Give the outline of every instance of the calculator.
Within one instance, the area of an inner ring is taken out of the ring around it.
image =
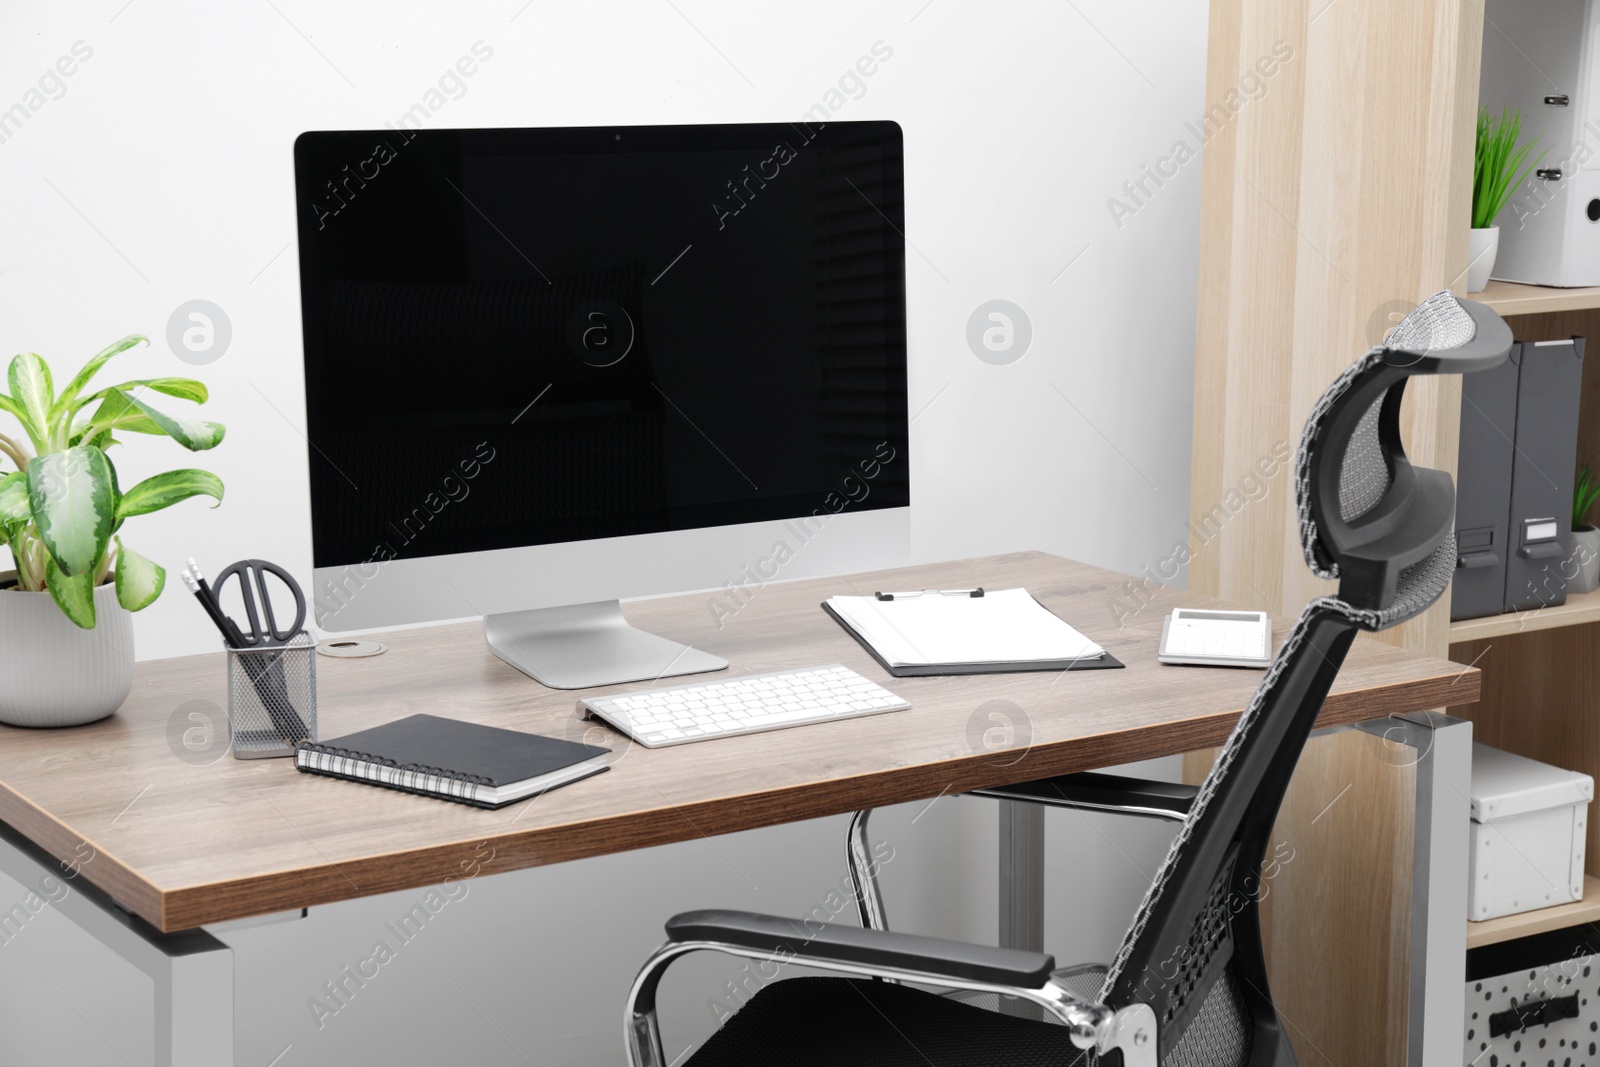
[[[1188,609],[1178,607],[1164,621],[1158,656],[1161,663],[1214,666],[1268,667],[1272,659],[1271,621],[1265,612]]]

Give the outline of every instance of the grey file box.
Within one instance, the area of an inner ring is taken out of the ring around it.
[[[1515,343],[1505,365],[1463,378],[1456,524],[1458,560],[1451,593],[1451,619],[1457,620],[1564,604],[1569,576],[1570,527],[1584,339]]]
[[[1584,342],[1581,337],[1562,341],[1522,343],[1517,401],[1517,416],[1509,517],[1505,611],[1520,611],[1565,603],[1567,577],[1562,570],[1570,551],[1570,531]]]
[[[1456,620],[1501,614],[1505,605],[1506,563],[1521,345],[1513,345],[1507,361],[1494,369],[1463,376],[1457,486],[1457,566],[1451,592],[1451,620]]]

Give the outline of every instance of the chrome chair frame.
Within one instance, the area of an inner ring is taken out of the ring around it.
[[[1132,1004],[1118,1012],[1081,997],[1050,979],[1038,987],[986,982],[952,976],[935,969],[918,969],[844,961],[823,952],[790,951],[784,946],[783,961],[841,974],[916,983],[938,988],[1013,997],[1034,1003],[1067,1028],[1072,1042],[1078,1048],[1104,1054],[1114,1050],[1122,1051],[1124,1067],[1156,1067],[1156,1021],[1153,1011],[1145,1004]],[[655,993],[663,973],[676,959],[697,951],[712,951],[744,959],[773,960],[774,947],[760,948],[708,940],[668,940],[646,961],[631,986],[624,1018],[625,1041],[630,1067],[667,1067],[656,1016]],[[937,954],[929,954],[927,961],[936,964]],[[937,946],[936,939],[920,939]]]

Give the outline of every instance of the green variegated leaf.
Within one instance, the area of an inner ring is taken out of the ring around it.
[[[46,561],[46,585],[52,597],[68,619],[81,628],[92,629],[96,623],[92,574],[68,575],[64,574],[53,558]]]
[[[59,414],[69,408],[75,407],[74,403],[85,386],[109,359],[141,342],[147,343],[147,338],[141,335],[129,335],[114,343],[89,360],[62,391],[56,402],[55,414]]]
[[[83,435],[92,430],[96,440],[103,431],[120,429],[138,433],[165,436],[167,431],[133,405],[127,395],[119,391],[112,391],[102,402],[92,418],[77,434],[80,441],[84,439]]]
[[[104,402],[109,405],[120,396],[126,405],[116,421],[106,428],[122,428],[137,432],[153,432],[166,434],[191,451],[200,451],[212,448],[222,441],[226,428],[220,423],[171,416],[156,410],[137,398],[121,391],[114,391]],[[155,424],[155,431],[144,428],[147,424]],[[97,425],[101,423],[98,413],[95,420]],[[133,416],[143,416],[142,422]],[[131,416],[127,422],[123,415]]]
[[[117,503],[116,514],[119,520],[160,510],[196,495],[209,495],[220,505],[225,487],[219,477],[207,471],[195,469],[182,469],[158,474],[137,484],[121,495]]]
[[[80,446],[34,458],[27,471],[29,503],[40,538],[62,572],[69,576],[90,575],[103,557],[115,522],[116,477],[104,453],[94,447]]]
[[[24,424],[31,436],[40,442],[46,437],[50,425],[53,396],[53,387],[49,367],[41,357],[33,353],[23,353],[14,357],[9,367],[8,378],[11,398],[21,407]]]
[[[0,479],[0,544],[10,544],[14,542],[22,529],[31,522],[31,509],[28,500],[26,474],[22,472],[15,472]]]
[[[113,445],[120,443],[112,435],[109,429],[98,429],[92,439],[86,439],[84,435],[92,424],[87,420],[82,420],[73,430],[68,439],[68,448],[82,444],[96,447],[103,451],[107,450]]]
[[[134,612],[141,610],[158,598],[164,587],[166,572],[163,568],[146,558],[127,549],[118,538],[115,571],[115,583],[117,596],[120,604],[129,611]]]
[[[0,479],[0,529],[29,520],[31,516],[27,487],[27,475],[22,472],[14,472]]]
[[[105,452],[113,445],[120,443],[112,435],[111,430],[102,428],[96,431],[93,439],[87,439],[83,436],[88,430],[91,424],[89,420],[80,420],[73,430],[68,440],[69,447],[81,444],[96,447]]]
[[[168,377],[128,381],[99,391],[83,399],[77,406],[81,408],[95,401],[102,400],[114,390],[119,390],[133,395],[140,389],[145,389],[197,403],[205,403],[209,397],[208,388],[202,383],[193,379]]]

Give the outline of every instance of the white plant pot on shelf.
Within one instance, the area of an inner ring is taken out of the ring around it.
[[[1488,284],[1497,256],[1499,231],[1498,227],[1470,229],[1469,238],[1469,256],[1467,290],[1470,294],[1483,291]]]
[[[1600,588],[1600,529],[1586,525],[1572,531],[1571,538],[1573,549],[1571,565],[1575,572],[1574,578],[1567,584],[1568,593],[1588,593]]]
[[[15,572],[0,572],[0,723],[29,727],[64,727],[93,722],[111,714],[125,701],[132,683],[134,650],[131,614],[118,603],[113,583],[104,584],[95,589],[96,628],[85,631],[68,620],[49,594],[3,587],[15,580]]]

